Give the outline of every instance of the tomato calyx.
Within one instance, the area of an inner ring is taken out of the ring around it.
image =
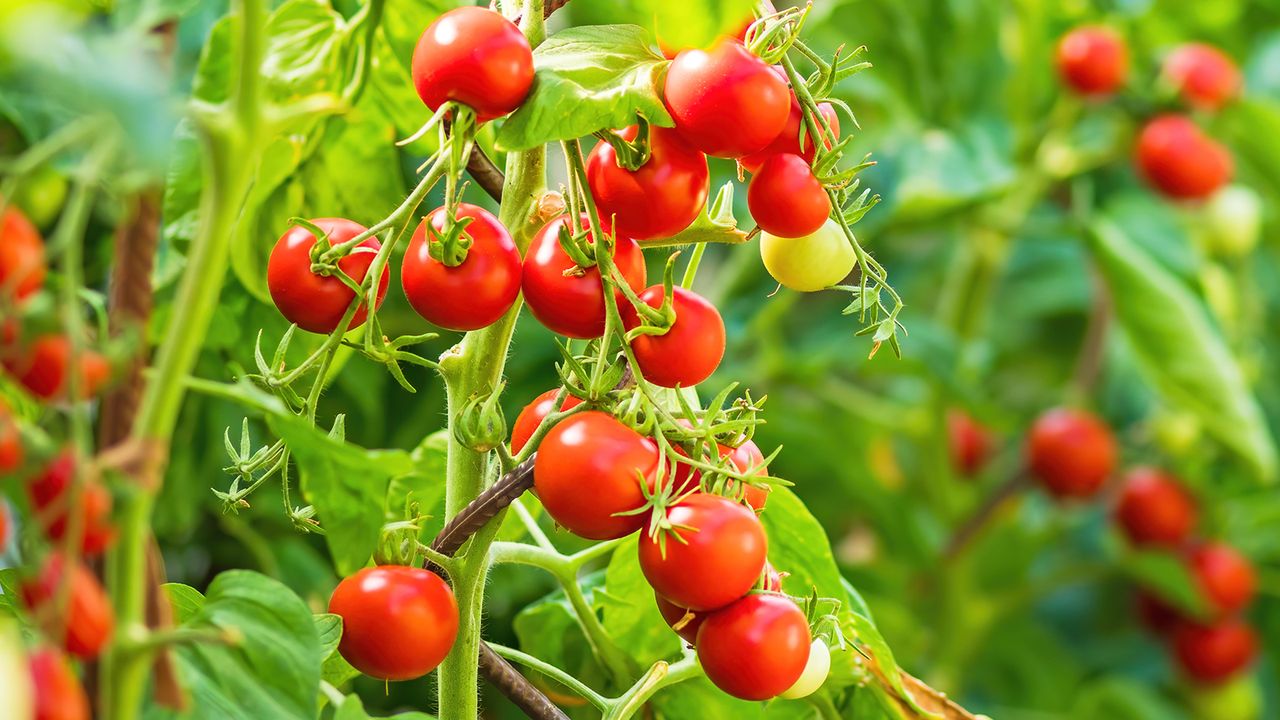
[[[459,267],[467,258],[468,252],[474,243],[473,239],[465,231],[474,219],[469,217],[457,218],[454,213],[446,213],[443,230],[438,230],[431,222],[425,225],[428,252],[431,257],[448,267]]]
[[[506,382],[500,382],[492,392],[481,395],[473,395],[465,402],[452,423],[454,437],[462,445],[480,453],[487,452],[503,444],[507,436],[507,425],[499,401]]]
[[[648,162],[651,156],[650,133],[650,122],[641,114],[637,113],[636,136],[634,140],[627,140],[615,132],[607,130],[598,131],[594,134],[597,138],[606,142],[614,149],[617,167],[633,172],[638,170]]]
[[[744,35],[744,44],[747,49],[770,65],[778,63],[792,46],[797,43],[803,25],[812,7],[812,3],[807,3],[803,8],[792,7],[765,15],[754,21],[747,29]]]
[[[618,285],[632,305],[635,313],[641,318],[641,323],[626,332],[624,338],[628,344],[640,336],[664,336],[672,327],[677,319],[674,304],[674,295],[675,283],[674,278],[675,264],[682,252],[677,251],[670,254],[664,270],[662,303],[658,308],[654,308],[624,283]]]
[[[565,277],[582,277],[590,267],[597,267],[597,243],[587,241],[594,236],[589,226],[580,226],[579,220],[570,215],[570,220],[558,228],[557,239],[560,246],[574,263],[574,266],[567,269],[563,273]],[[602,232],[600,241],[606,253],[612,253],[613,239],[607,232]],[[624,281],[621,286],[628,286]]]
[[[335,246],[331,242],[328,232],[310,220],[302,217],[294,217],[289,220],[289,227],[302,227],[309,231],[316,239],[309,252],[311,262],[310,271],[317,276],[336,278],[358,295],[363,295],[360,285],[337,264],[340,260],[350,254],[359,253],[376,253],[374,249],[358,246],[367,238],[359,235],[350,240]]]

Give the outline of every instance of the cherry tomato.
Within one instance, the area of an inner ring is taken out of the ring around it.
[[[679,132],[694,148],[714,157],[738,158],[760,151],[779,136],[787,122],[790,94],[786,83],[762,60],[751,53],[738,41],[725,37],[708,50],[692,49],[681,51],[669,65],[663,89],[664,100]]]
[[[753,218],[763,231],[782,238],[801,238],[818,231],[828,219],[831,212],[830,200],[821,182],[817,179],[806,161],[798,155],[780,154],[766,159],[752,178],[748,190],[748,208]]]
[[[683,639],[691,645],[696,643],[697,633],[706,615],[692,612],[675,604],[655,592],[655,600],[658,608],[665,622]],[[683,621],[678,629],[675,627]]]
[[[487,327],[495,322],[509,310],[519,295],[522,269],[519,252],[507,229],[488,210],[462,202],[458,209],[458,218],[472,218],[463,233],[474,241],[461,265],[450,267],[430,256],[426,228],[427,221],[437,230],[443,230],[445,222],[445,208],[438,208],[421,224],[412,237],[402,267],[402,283],[405,293],[414,309],[429,322],[448,330],[467,331]]]
[[[764,231],[761,235],[760,248],[763,264],[775,281],[790,289],[802,292],[812,292],[822,290],[837,284],[846,278],[855,266],[857,258],[856,254],[838,223],[828,218],[816,231],[806,236],[797,238],[783,238]]]
[[[565,419],[551,429],[540,444],[534,467],[534,486],[546,510],[556,523],[578,536],[596,540],[605,540],[626,536],[643,526],[647,518],[643,513],[628,514],[646,505],[641,483],[652,484],[658,461],[658,448],[653,441],[640,435],[608,414],[597,411],[585,411]]]
[[[791,154],[801,156],[807,164],[811,164],[816,156],[816,146],[809,134],[803,119],[803,111],[796,94],[791,92],[791,106],[787,121],[781,133],[767,146],[761,151],[739,158],[738,162],[748,172],[755,173],[769,157],[780,154]],[[838,113],[831,103],[823,102],[818,105],[819,112],[831,127],[832,135],[828,137],[825,130],[821,130],[828,150],[840,138],[840,129]]]
[[[369,676],[385,680],[410,680],[429,673],[438,666],[449,653],[457,636],[459,620],[457,605],[451,589],[440,577],[424,569],[413,567],[389,565],[365,568],[341,581],[331,597],[328,610],[343,619],[343,631],[339,647],[340,654],[356,669]]]
[[[37,230],[20,210],[9,206],[0,216],[0,292],[20,301],[29,297],[42,288],[46,272],[44,253],[44,244]]]
[[[9,544],[9,535],[11,522],[10,519],[8,506],[2,501],[0,501],[0,556],[7,552]]]
[[[965,477],[972,477],[980,473],[989,460],[992,453],[992,439],[989,431],[964,410],[954,409],[947,413],[947,424],[950,454],[953,467],[958,474]]]
[[[433,112],[447,101],[456,101],[475,110],[478,122],[485,122],[510,113],[522,103],[530,92],[534,77],[532,50],[527,40],[516,25],[495,11],[477,6],[466,6],[447,11],[429,25],[417,43],[412,60],[411,74],[419,97]]]
[[[522,288],[531,313],[545,326],[552,331],[572,338],[587,339],[598,337],[604,332],[606,309],[598,267],[591,267],[566,277],[565,272],[575,268],[575,263],[559,244],[559,230],[570,220],[566,214],[551,221],[539,231],[532,241],[524,260]],[[646,270],[642,249],[631,238],[621,235],[616,238],[612,259],[622,276],[636,293],[645,286]],[[620,291],[614,294],[620,306],[627,302]],[[607,234],[611,234],[607,220],[601,217],[602,227]],[[583,227],[588,226],[585,214],[581,222]],[[588,236],[588,243],[594,243],[594,239]]]
[[[817,691],[824,683],[830,672],[831,659],[829,650],[825,642],[821,638],[817,638],[811,643],[807,662],[800,678],[790,687],[781,693],[780,697],[787,699],[797,699],[805,697]]]
[[[32,653],[28,660],[34,693],[35,709],[34,720],[89,720],[91,716],[88,698],[82,685],[62,653],[52,648],[43,648]]]
[[[1158,636],[1166,636],[1177,626],[1181,619],[1181,615],[1178,610],[1156,595],[1144,590],[1138,590],[1135,599],[1135,610],[1142,625],[1149,631]]]
[[[1257,246],[1262,234],[1263,200],[1256,191],[1242,185],[1228,185],[1217,192],[1205,203],[1204,211],[1203,237],[1210,252],[1227,258],[1242,258],[1248,256]]]
[[[513,454],[519,453],[536,431],[544,419],[552,412],[555,398],[560,392],[560,388],[554,388],[539,395],[530,403],[523,408],[517,417],[511,432],[511,448]],[[566,411],[581,404],[582,400],[566,393],[559,408],[561,412]]]
[[[114,613],[108,597],[99,582],[85,566],[77,562],[71,565],[68,572],[63,572],[66,563],[59,553],[51,553],[39,574],[23,583],[21,590],[25,604],[32,611],[47,637],[60,644],[65,651],[84,659],[91,659],[97,656],[110,639],[114,629]],[[61,605],[60,586],[64,582],[70,583],[65,606]]]
[[[320,334],[329,334],[336,329],[354,299],[355,293],[337,277],[316,275],[312,270],[311,251],[317,239],[306,227],[293,226],[279,239],[270,256],[268,267],[268,285],[272,299],[283,316],[303,330]],[[338,261],[338,268],[358,284],[363,282],[381,244],[372,237],[360,243],[350,254]],[[310,221],[327,234],[331,245],[338,245],[352,239],[367,229],[355,222],[340,218],[317,218]],[[381,305],[389,284],[390,269],[384,266],[377,297],[377,305]],[[348,330],[356,328],[366,321],[368,309],[363,303],[351,320]]]
[[[736,449],[723,445],[718,446],[721,457],[728,456],[731,462],[739,472],[746,473],[750,472],[753,476],[768,477],[767,467],[765,467],[765,457],[753,440],[747,440],[743,441]],[[768,486],[747,484],[742,497],[752,509],[758,511],[764,510],[770,490]],[[730,482],[731,493],[735,494],[736,482]]]
[[[1179,92],[1185,101],[1196,107],[1215,111],[1239,96],[1242,84],[1241,74],[1235,62],[1218,48],[1202,43],[1190,43],[1180,46],[1168,55],[1164,62],[1163,69],[1164,76]]]
[[[1116,442],[1109,428],[1095,416],[1083,411],[1059,408],[1045,412],[1035,421],[1029,434],[1027,449],[1028,468],[1033,476],[1053,495],[1060,498],[1083,498],[1091,496],[1098,491],[1114,469],[1117,456]]]
[[[1164,115],[1151,120],[1142,130],[1137,140],[1136,163],[1140,172],[1157,191],[1171,198],[1181,200],[1200,200],[1208,198],[1230,181],[1234,171],[1234,164],[1231,156],[1223,146],[1207,136],[1188,118],[1176,115]]]
[[[37,398],[47,401],[66,398],[68,390],[67,376],[71,361],[71,343],[67,337],[59,335],[45,335],[35,339],[26,346],[10,354],[4,361],[4,366],[17,382]],[[81,399],[86,399],[97,394],[110,378],[111,370],[106,360],[98,353],[87,348],[82,350],[79,359],[79,372],[78,393]]]
[[[618,233],[640,241],[670,237],[685,229],[699,216],[709,193],[709,171],[706,158],[687,144],[675,130],[652,126],[649,135],[650,156],[643,166],[634,171],[619,167],[614,147],[605,141],[600,141],[587,158],[588,184],[601,216],[611,222]],[[625,140],[634,140],[639,130],[634,125],[618,133]]]
[[[59,542],[64,539],[71,526],[70,490],[76,474],[74,454],[66,450],[28,483],[27,490],[39,524],[50,539]],[[114,541],[115,531],[110,522],[112,499],[106,488],[97,483],[87,482],[80,490],[76,501],[77,529],[80,533],[81,552],[87,555],[98,555]]]
[[[1198,512],[1195,501],[1176,479],[1154,468],[1138,467],[1127,473],[1116,510],[1117,524],[1134,545],[1166,546],[1173,547],[1185,541],[1195,527]]]
[[[0,403],[0,476],[7,475],[21,466],[25,455],[21,436],[16,422],[7,407]]]
[[[696,492],[667,510],[667,518],[675,530],[657,538],[646,536],[640,538],[638,551],[639,563],[643,574],[657,593],[678,606],[697,611],[708,611],[726,606],[749,592],[761,577],[766,559],[767,543],[763,527],[755,513],[741,504],[717,495]]]
[[[1251,563],[1231,546],[1220,542],[1210,542],[1191,549],[1187,555],[1188,564],[1203,595],[1213,610],[1223,615],[1240,611],[1249,605],[1255,596],[1257,584],[1256,575]]]
[[[1085,95],[1105,95],[1113,93],[1124,84],[1128,68],[1128,55],[1125,43],[1117,32],[1107,27],[1085,26],[1073,30],[1065,35],[1058,44],[1056,58],[1058,71],[1063,83],[1078,93]]]
[[[675,319],[663,335],[640,335],[630,342],[640,370],[648,382],[665,387],[692,387],[707,379],[719,365],[725,350],[725,327],[719,312],[710,302],[692,291],[677,286],[673,288],[672,307]],[[663,285],[654,285],[639,293],[639,298],[655,310],[664,304]],[[620,310],[627,331],[640,326],[642,321],[635,309],[630,303],[624,303]]]
[[[1202,625],[1191,623],[1182,623],[1174,632],[1172,640],[1172,650],[1180,668],[1192,679],[1200,682],[1214,684],[1227,680],[1246,669],[1252,662],[1257,653],[1258,641],[1256,634],[1242,619],[1231,619],[1215,625]]]
[[[765,700],[779,695],[796,684],[809,661],[811,638],[805,615],[793,601],[783,596],[768,594],[751,594],[708,616],[699,630],[696,646],[700,662],[708,678],[725,693],[744,700]]]

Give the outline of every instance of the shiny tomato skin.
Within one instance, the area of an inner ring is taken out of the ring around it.
[[[0,217],[0,293],[18,301],[25,300],[43,287],[46,271],[43,240],[35,227],[19,209],[9,206]]]
[[[1107,27],[1093,26],[1083,26],[1068,33],[1059,41],[1056,51],[1057,68],[1061,80],[1074,91],[1083,95],[1096,96],[1108,95],[1116,91],[1124,84],[1128,69],[1128,52],[1124,41],[1117,32]]]
[[[1135,159],[1139,172],[1153,188],[1167,197],[1177,200],[1205,200],[1228,183],[1234,174],[1234,163],[1230,154],[1222,145],[1206,135],[1187,117],[1176,115],[1162,115],[1148,122],[1141,131],[1137,140]]]
[[[764,464],[765,457],[753,440],[747,439],[735,448],[723,445],[718,446],[721,457],[727,456],[739,472],[745,473],[750,472],[754,469],[753,476],[768,477],[768,471]],[[764,511],[770,490],[769,486],[762,486],[746,484],[743,498],[751,508],[757,511]],[[731,487],[735,487],[737,483],[731,483]]]
[[[23,462],[25,453],[20,432],[16,422],[8,408],[0,402],[0,479],[19,468]]]
[[[718,310],[707,300],[693,291],[677,286],[673,288],[672,306],[676,318],[664,335],[639,335],[630,343],[641,373],[648,382],[664,387],[692,387],[707,379],[718,367],[725,351],[726,336],[724,323]],[[639,298],[655,310],[663,305],[663,285],[653,285],[639,294]],[[621,309],[623,323],[628,331],[640,325],[641,319],[633,306],[626,302]]]
[[[45,401],[64,400],[68,392],[68,371],[71,365],[71,343],[67,337],[59,335],[45,335],[34,339],[5,358],[3,365],[13,378],[35,397]],[[78,394],[82,400],[98,394],[110,378],[111,370],[105,358],[95,351],[84,347],[79,357],[79,375]]]
[[[559,244],[559,229],[569,221],[569,216],[565,215],[548,222],[534,237],[524,259],[522,289],[531,313],[548,329],[571,338],[590,339],[600,336],[604,332],[606,309],[604,295],[598,267],[586,268],[580,276],[565,276],[564,272],[575,268],[575,263]],[[643,252],[635,241],[623,234],[616,237],[613,255],[614,263],[634,291],[638,292],[645,286],[646,270]],[[627,301],[620,291],[614,294],[620,306]],[[606,219],[601,217],[602,229],[609,235],[610,230]],[[582,227],[588,226],[585,215],[582,220]]]
[[[607,414],[599,411],[585,411],[566,418],[549,431],[540,444],[534,467],[534,486],[547,512],[558,525],[578,536],[594,540],[607,540],[626,536],[640,529],[648,519],[644,513],[620,515],[644,507],[645,499],[640,483],[653,484],[659,456],[657,445]]]
[[[412,60],[411,73],[417,93],[427,107],[434,111],[448,101],[456,101],[475,110],[478,122],[485,122],[510,113],[522,103],[530,92],[534,78],[532,50],[527,40],[516,25],[493,10],[476,6],[464,6],[446,12],[429,25],[417,43]]]
[[[586,159],[588,184],[602,218],[610,221],[618,233],[640,241],[671,237],[688,227],[699,216],[709,194],[709,171],[706,158],[687,144],[674,129],[651,126],[649,139],[650,158],[634,172],[618,166],[615,148],[607,142],[601,140]],[[636,139],[637,128],[632,126],[620,132],[620,136],[628,141]]]
[[[1187,491],[1175,478],[1155,468],[1139,467],[1128,472],[1125,477],[1115,514],[1117,524],[1132,544],[1143,546],[1176,547],[1188,539],[1196,524],[1198,513],[1196,502]]]
[[[531,402],[522,409],[512,427],[510,444],[513,454],[520,452],[534,434],[541,423],[553,410],[555,398],[560,392],[560,388],[554,388],[540,394]],[[582,400],[566,393],[560,405],[560,412],[566,411],[581,404]]]
[[[1172,651],[1179,668],[1190,678],[1198,682],[1212,684],[1223,682],[1248,668],[1258,652],[1258,639],[1254,630],[1241,619],[1231,619],[1214,625],[1205,625],[1193,623],[1182,623],[1174,630],[1172,638]]]
[[[294,226],[282,235],[271,253],[268,265],[268,286],[272,299],[283,316],[303,330],[319,334],[329,334],[337,328],[354,298],[354,292],[335,277],[323,277],[312,272],[310,253],[317,239],[306,227]],[[337,262],[338,267],[357,283],[362,283],[381,244],[372,237],[360,243],[356,250]],[[310,221],[327,233],[331,245],[337,245],[350,240],[367,229],[355,222],[340,218],[317,218]],[[384,266],[377,297],[377,304],[381,305],[389,284],[390,268]],[[362,304],[351,320],[348,330],[358,327],[367,319],[368,308]]]
[[[968,413],[958,409],[954,409],[947,413],[947,425],[949,445],[952,466],[958,474],[964,477],[974,477],[987,465],[993,450],[993,442],[989,431]]]
[[[787,121],[781,133],[767,146],[761,151],[739,158],[738,162],[747,172],[755,173],[769,157],[779,154],[792,154],[801,156],[810,165],[816,156],[816,146],[809,134],[803,119],[803,112],[799,101],[794,92],[791,95],[791,107]],[[820,114],[825,118],[834,134],[828,138],[823,130],[826,148],[831,148],[840,138],[840,127],[838,114],[832,103],[824,102],[818,105]],[[802,148],[802,128],[805,131]]]
[[[706,617],[706,613],[695,613],[679,606],[664,598],[659,594],[655,593],[655,602],[665,622],[684,640],[691,645],[695,644],[698,630]],[[688,621],[677,630],[674,626],[688,615],[692,615]]]
[[[1164,77],[1179,91],[1182,98],[1192,106],[1207,110],[1218,110],[1241,94],[1242,78],[1237,64],[1220,49],[1203,43],[1188,43],[1177,48],[1166,57],[1163,66]]]
[[[666,516],[680,537],[670,533],[660,538],[640,537],[638,551],[639,563],[644,576],[657,593],[678,606],[696,611],[711,611],[725,606],[747,594],[760,579],[766,562],[767,542],[762,524],[754,512],[741,504],[720,496],[696,492],[668,509]]]
[[[71,526],[72,509],[68,507],[71,488],[76,476],[75,460],[72,452],[66,451],[53,460],[43,471],[28,482],[27,489],[37,521],[49,539],[55,542],[63,541]],[[115,539],[115,530],[111,523],[112,497],[106,488],[95,482],[88,482],[80,489],[74,513],[78,515],[77,526],[81,534],[80,547],[83,554],[93,556],[102,553]]]
[[[1189,568],[1210,608],[1221,616],[1244,610],[1256,596],[1257,580],[1255,571],[1249,560],[1231,546],[1221,542],[1209,542],[1190,549],[1186,555]]]
[[[61,642],[61,647],[69,653],[83,659],[91,659],[97,656],[110,639],[114,630],[114,612],[104,589],[88,568],[78,562],[70,566],[70,573],[63,571],[67,564],[59,553],[51,553],[39,573],[22,584],[21,591],[26,606],[32,613],[51,642]],[[60,582],[70,582],[65,609],[58,606]]]
[[[762,230],[780,238],[800,238],[818,231],[831,215],[831,202],[821,182],[817,179],[806,161],[798,155],[780,154],[766,159],[753,176],[748,188],[747,200],[750,213]]]
[[[430,256],[425,223],[430,222],[436,230],[443,230],[446,208],[438,208],[425,219],[412,236],[402,267],[402,286],[411,305],[425,319],[437,326],[454,331],[469,331],[489,326],[502,317],[511,307],[519,295],[522,271],[519,252],[510,234],[497,218],[483,208],[463,202],[458,207],[458,218],[472,218],[463,233],[474,241],[461,265],[450,267]]]
[[[1027,446],[1028,469],[1046,490],[1057,498],[1086,498],[1095,494],[1115,469],[1118,453],[1115,440],[1110,429],[1094,415],[1080,410],[1057,408],[1042,414],[1034,423],[1029,434]]]
[[[458,632],[458,608],[452,591],[442,579],[430,571],[417,567],[386,565],[363,569],[341,581],[331,597],[328,609],[343,618],[343,632],[339,647],[342,657],[363,674],[383,680],[410,680],[429,673],[440,664],[452,648]]]
[[[42,648],[33,652],[27,660],[34,692],[34,720],[90,720],[91,716],[88,698],[82,685],[63,654],[52,648]]]
[[[803,673],[810,654],[811,637],[804,613],[793,601],[784,596],[769,594],[751,594],[708,616],[700,627],[696,644],[699,660],[708,678],[721,690],[739,699],[757,701],[776,697],[794,685]]]
[[[691,49],[680,52],[669,66],[663,88],[664,102],[675,123],[676,130],[696,149],[711,156],[734,159],[758,152],[771,143],[784,130],[790,108],[790,93],[786,83],[762,60],[751,53],[738,40],[723,38],[709,50]]]

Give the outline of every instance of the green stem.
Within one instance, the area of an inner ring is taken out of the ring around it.
[[[666,687],[698,677],[703,672],[694,653],[688,653],[685,657],[673,664],[662,661],[654,664],[626,693],[612,701],[610,710],[605,715],[603,720],[626,720],[642,709],[647,702],[660,690]]]
[[[536,657],[512,648],[490,643],[490,647],[499,655],[507,659],[538,671],[558,682],[590,702],[594,706],[602,710],[608,710],[610,701],[583,683],[572,675]]]

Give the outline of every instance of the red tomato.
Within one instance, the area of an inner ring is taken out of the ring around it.
[[[0,501],[0,554],[5,553],[8,548],[8,541],[10,529],[10,520],[8,507],[4,502]]]
[[[761,577],[766,559],[767,543],[763,527],[755,513],[741,504],[717,495],[695,493],[667,510],[667,517],[678,535],[668,534],[660,539],[644,536],[639,541],[638,554],[641,570],[656,592],[677,605],[696,611],[708,611],[723,607],[749,592]]]
[[[992,439],[989,431],[964,410],[954,409],[947,413],[947,424],[950,454],[953,467],[957,473],[965,477],[974,477],[985,467],[992,453]]]
[[[572,338],[587,339],[598,337],[604,332],[606,308],[598,267],[584,269],[581,274],[564,275],[575,267],[575,263],[560,245],[558,237],[560,228],[569,222],[567,214],[551,221],[534,237],[524,260],[522,288],[531,313],[545,326],[552,331]],[[614,263],[633,290],[637,292],[645,285],[646,269],[642,250],[631,238],[621,235],[616,238],[613,254]],[[601,218],[602,228],[607,234],[611,234],[607,219]],[[615,296],[620,306],[627,302],[620,291]],[[583,227],[588,226],[585,214],[581,222]]]
[[[268,267],[268,285],[272,299],[283,316],[303,330],[320,334],[329,334],[335,330],[354,299],[355,293],[338,278],[321,276],[312,272],[311,251],[317,239],[306,227],[293,226],[279,239],[270,256]],[[349,254],[337,262],[338,267],[357,283],[362,283],[381,245],[375,237],[362,242]],[[350,240],[368,229],[356,222],[340,218],[317,218],[310,221],[327,234],[331,245],[338,245]],[[381,305],[389,283],[390,267],[384,267],[377,296],[377,305]],[[368,308],[362,304],[352,319],[348,330],[362,325],[367,317]]]
[[[1205,598],[1212,609],[1223,615],[1240,611],[1249,605],[1255,596],[1257,583],[1255,573],[1250,561],[1229,545],[1219,542],[1210,542],[1191,549],[1187,555],[1188,564]]]
[[[29,656],[28,663],[34,694],[34,720],[89,720],[91,716],[88,698],[83,687],[62,653],[52,648],[44,648],[35,651]]]
[[[340,654],[356,669],[369,676],[385,680],[410,680],[429,673],[439,665],[452,649],[458,630],[458,610],[452,590],[440,577],[424,569],[405,566],[386,565],[363,569],[341,581],[331,597],[328,610],[343,619],[343,631],[339,647]]]
[[[24,451],[21,435],[15,421],[7,407],[0,403],[0,476],[7,475],[21,466],[24,458]]]
[[[641,335],[632,340],[631,346],[640,370],[648,382],[665,387],[692,387],[707,379],[719,365],[725,350],[725,327],[719,312],[710,302],[694,292],[678,286],[673,288],[672,308],[675,320],[663,335]],[[639,298],[651,307],[660,308],[663,303],[663,285],[654,285],[640,293]],[[641,324],[641,319],[633,306],[626,302],[620,307],[624,325],[629,331]]]
[[[674,604],[660,595],[655,593],[655,600],[658,608],[665,622],[683,639],[691,645],[695,644],[698,630],[707,614],[698,614]],[[678,630],[674,627],[687,617],[689,618]]]
[[[1242,619],[1231,619],[1216,625],[1200,625],[1192,623],[1183,623],[1175,630],[1172,640],[1172,650],[1179,666],[1193,680],[1205,683],[1219,683],[1245,670],[1252,662],[1257,653],[1258,641],[1256,634]]]
[[[21,590],[25,604],[32,611],[44,632],[53,642],[60,642],[64,650],[83,659],[91,659],[97,656],[110,639],[114,629],[114,613],[108,597],[99,582],[85,566],[77,562],[71,566],[69,573],[64,573],[64,560],[59,553],[51,553],[39,574],[23,583]],[[70,587],[66,594],[66,606],[61,605],[60,585],[63,581],[69,583]]]
[[[1234,164],[1231,156],[1223,146],[1207,136],[1188,118],[1176,115],[1164,115],[1151,120],[1142,130],[1137,140],[1136,163],[1140,172],[1155,189],[1164,195],[1177,200],[1201,200],[1209,197],[1230,181],[1234,171]]]
[[[1191,105],[1208,110],[1217,110],[1240,95],[1242,80],[1237,64],[1218,48],[1202,43],[1188,43],[1177,48],[1165,59],[1163,70],[1165,76],[1180,93],[1183,99]]]
[[[512,428],[510,445],[513,454],[519,453],[536,431],[543,421],[552,411],[555,398],[560,392],[560,388],[554,388],[541,394],[521,410]],[[566,411],[581,404],[582,400],[566,393],[559,408],[561,412]]]
[[[811,164],[816,154],[816,145],[809,136],[803,117],[803,111],[796,94],[791,92],[791,106],[787,121],[782,131],[770,144],[760,151],[740,158],[738,162],[748,172],[755,173],[770,156],[781,154],[800,155],[807,163]],[[839,139],[840,129],[838,113],[831,103],[823,102],[818,105],[819,112],[827,121],[834,135],[826,139],[825,145],[828,149]]]
[[[749,211],[761,229],[775,236],[785,238],[798,238],[812,234],[822,227],[831,213],[831,202],[822,184],[813,173],[807,162],[798,155],[780,154],[766,159],[751,179],[747,197]]]
[[[1163,636],[1171,632],[1181,620],[1181,616],[1177,609],[1170,605],[1158,596],[1144,590],[1139,590],[1135,597],[1135,608],[1142,625],[1155,635]]]
[[[522,103],[530,92],[534,77],[533,57],[530,45],[517,26],[495,11],[478,6],[465,6],[446,12],[429,25],[417,43],[412,60],[411,74],[419,97],[433,112],[447,101],[456,101],[475,110],[478,122],[485,122],[510,113]]]
[[[1072,30],[1061,39],[1057,47],[1056,59],[1058,71],[1063,83],[1078,93],[1085,95],[1105,95],[1113,93],[1124,84],[1128,68],[1128,53],[1124,41],[1117,32],[1107,27],[1087,26]]]
[[[648,519],[644,513],[626,514],[646,505],[641,483],[652,485],[659,455],[656,444],[607,414],[599,411],[585,411],[567,418],[552,428],[540,444],[534,468],[534,486],[546,510],[556,523],[578,536],[595,540],[606,540],[625,536],[640,529]]]
[[[8,356],[2,363],[14,379],[36,397],[46,401],[65,398],[67,391],[67,374],[71,361],[71,344],[68,338],[58,335],[46,335],[35,339],[24,348]],[[86,399],[97,394],[110,378],[111,370],[106,360],[98,353],[87,348],[82,350],[79,360],[80,370],[78,393],[81,399]]]
[[[70,528],[70,490],[76,474],[74,455],[69,450],[60,455],[39,475],[31,479],[27,488],[38,522],[51,540],[62,542]],[[98,555],[114,541],[115,533],[110,521],[112,502],[111,494],[100,484],[88,483],[80,490],[75,511],[80,538],[81,552],[87,555]]]
[[[664,101],[681,135],[695,148],[709,155],[726,158],[739,158],[762,150],[783,132],[789,110],[789,91],[786,83],[765,63],[736,40],[726,38],[719,41],[709,50],[693,49],[681,51],[669,65],[663,89]]]
[[[1096,493],[1113,471],[1117,456],[1116,442],[1109,428],[1095,416],[1083,411],[1059,408],[1043,413],[1033,424],[1028,438],[1027,457],[1029,471],[1050,493],[1059,498],[1086,498]]]
[[[445,208],[438,208],[420,225],[412,237],[402,267],[402,284],[406,295],[414,309],[429,322],[448,330],[467,331],[487,327],[495,322],[508,311],[519,295],[522,269],[519,252],[507,229],[488,210],[462,202],[458,210],[458,218],[473,218],[463,232],[474,241],[463,262],[458,266],[450,267],[430,256],[425,226],[429,221],[436,230],[443,230],[445,222]]]
[[[736,448],[719,445],[719,451],[722,457],[727,456],[740,473],[748,473],[754,468],[753,476],[768,477],[767,469],[764,465],[765,457],[756,444],[751,440],[745,440]],[[765,507],[770,491],[769,487],[746,484],[743,498],[751,508],[757,511],[762,511]],[[731,483],[731,487],[735,487],[737,483]]]
[[[615,148],[606,141],[599,142],[587,158],[588,185],[602,217],[609,220],[618,233],[639,241],[670,237],[685,229],[697,218],[705,203],[709,192],[709,171],[706,158],[688,145],[675,130],[652,126],[649,135],[650,158],[634,172],[618,166]],[[626,140],[634,140],[639,130],[634,125],[618,133]]]
[[[1154,468],[1140,467],[1130,471],[1126,476],[1116,510],[1117,524],[1134,545],[1175,546],[1186,540],[1195,526],[1198,512],[1195,501],[1176,479]]]
[[[768,594],[751,594],[710,615],[703,621],[697,637],[697,654],[707,677],[724,692],[743,700],[766,700],[787,691],[801,676],[809,659],[811,638],[805,615],[793,601],[783,596]]]
[[[11,206],[0,215],[0,292],[22,301],[42,288],[46,272],[43,241],[38,231],[20,210]]]

